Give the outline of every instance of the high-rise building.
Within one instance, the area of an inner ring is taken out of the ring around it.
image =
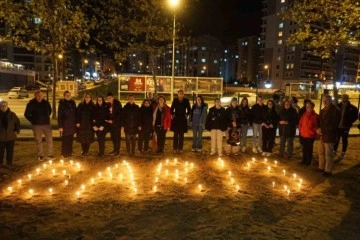
[[[237,43],[238,47],[238,57],[237,66],[236,79],[243,82],[248,82],[257,83],[258,78],[259,66],[259,56],[260,42],[260,38],[256,36],[251,36],[239,39],[238,39]]]
[[[236,45],[230,45],[228,46],[223,48],[223,55],[221,59],[221,66],[220,77],[222,77],[223,78],[225,82],[232,82],[236,80],[237,74],[239,55],[238,49]]]

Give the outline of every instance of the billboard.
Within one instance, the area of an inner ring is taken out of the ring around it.
[[[130,77],[129,80],[129,91],[143,91],[141,92],[145,91],[145,76],[141,77]]]
[[[159,92],[170,92],[171,86],[171,78],[165,77],[157,77],[157,85],[156,85],[158,93]],[[149,92],[155,92],[154,81],[153,82],[153,77],[147,77],[146,80],[146,91]]]
[[[191,93],[196,91],[196,78],[174,78],[174,91],[176,92],[181,89],[184,90],[185,93]]]
[[[208,79],[204,78],[206,79],[199,79],[198,82],[198,92],[201,93],[221,93],[221,86],[222,82],[221,79]]]

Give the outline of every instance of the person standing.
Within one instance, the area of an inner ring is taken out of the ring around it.
[[[262,114],[263,115],[262,120],[263,118],[262,127],[262,156],[271,156],[271,155],[275,140],[276,132],[279,120],[278,115],[275,108],[275,104],[273,100],[269,100],[267,103],[266,107]]]
[[[110,153],[110,155],[117,156],[119,156],[120,152],[121,136],[121,116],[122,106],[119,100],[115,99],[112,93],[110,92],[108,93],[107,94],[107,104],[109,108],[110,115],[109,128],[111,138],[113,145],[113,149]]]
[[[143,152],[148,152],[150,151],[149,147],[149,143],[152,131],[153,131],[152,125],[153,119],[153,110],[149,100],[145,99],[143,102],[142,106],[140,108],[140,126],[141,128],[139,132],[138,143],[138,150],[141,154]]]
[[[42,143],[42,137],[44,134],[47,147],[47,159],[54,159],[53,150],[53,146],[52,131],[50,123],[50,116],[52,112],[52,109],[48,101],[43,98],[43,94],[40,90],[35,92],[35,97],[31,100],[29,102],[26,107],[24,115],[27,120],[32,124],[32,128],[34,135],[38,157],[38,161],[43,161],[44,157]]]
[[[251,109],[251,114],[253,133],[253,137],[252,141],[253,147],[252,152],[257,153],[262,152],[262,126],[263,120],[262,118],[264,114],[266,107],[263,103],[263,99],[261,95],[257,95],[257,102]]]
[[[313,145],[316,138],[316,131],[318,118],[318,114],[314,111],[315,104],[313,102],[309,101],[307,102],[306,103],[306,112],[302,114],[301,118],[299,122],[299,134],[301,134],[302,138],[302,160],[300,163],[308,166],[311,164],[313,156]]]
[[[299,122],[303,114],[307,111],[307,107],[306,106],[308,102],[312,102],[311,101],[310,99],[304,99],[303,104],[303,106],[299,109],[298,114],[298,116]],[[299,137],[300,147],[302,147],[302,137],[300,131],[299,133]]]
[[[164,148],[165,142],[166,132],[170,130],[171,126],[171,108],[166,105],[166,101],[164,96],[159,96],[158,101],[158,105],[155,109],[153,113],[153,127],[155,131],[157,140],[157,153],[160,154],[164,154]]]
[[[337,139],[334,146],[334,154],[335,156],[340,142],[340,139],[342,139],[342,151],[337,161],[341,161],[344,157],[347,149],[348,143],[348,139],[350,128],[351,128],[353,123],[357,120],[358,116],[358,110],[355,106],[351,104],[349,100],[349,96],[347,94],[343,94],[342,97],[342,102],[337,105],[340,110],[341,114],[341,117],[339,125],[337,131]]]
[[[226,119],[227,131],[225,132],[226,136],[226,141],[225,149],[226,155],[231,155],[231,151],[236,157],[238,155],[240,142],[240,123],[241,121],[240,116],[240,112],[237,98],[232,98],[230,105],[226,110]]]
[[[138,105],[136,105],[134,101],[135,101],[134,96],[130,94],[128,97],[128,101],[124,107],[123,110],[123,125],[125,134],[126,142],[126,149],[128,153],[131,157],[135,155],[136,137],[141,128],[140,109]]]
[[[219,98],[216,98],[214,102],[215,104],[214,106],[209,109],[209,113],[208,113],[205,126],[208,131],[210,131],[211,141],[211,150],[210,154],[211,156],[215,155],[217,149],[218,155],[220,158],[222,155],[222,148],[223,134],[226,129],[226,113],[225,108],[221,107],[221,102]]]
[[[316,132],[320,137],[318,148],[319,163],[319,167],[318,171],[323,172],[323,176],[328,177],[332,175],[333,162],[334,154],[333,156],[334,145],[337,139],[337,131],[340,121],[341,116],[341,112],[337,108],[332,102],[331,96],[325,95],[323,99],[324,108],[320,112],[318,120]]]
[[[295,109],[291,107],[290,102],[289,100],[285,100],[282,108],[279,113],[279,124],[280,146],[280,156],[286,157],[289,161],[292,157],[293,151],[293,145],[294,139],[296,132],[296,127],[298,123],[298,114]],[[287,142],[287,152],[286,156],[284,155],[285,153],[285,145]]]
[[[2,100],[0,103],[0,156],[1,164],[3,164],[4,157],[6,152],[6,165],[11,166],[13,162],[14,149],[15,141],[17,136],[20,132],[20,121],[16,114],[10,110],[8,106],[8,102]]]
[[[71,99],[71,94],[69,91],[65,91],[63,95],[64,98],[59,101],[58,114],[58,125],[61,138],[61,153],[62,157],[67,158],[71,157],[73,152],[73,139],[76,132],[76,105],[75,101]]]
[[[202,150],[202,134],[205,127],[205,125],[207,114],[208,106],[204,101],[201,95],[196,97],[196,102],[192,107],[190,117],[190,121],[192,126],[193,134],[192,152],[201,152]]]
[[[188,99],[184,97],[184,91],[179,89],[178,93],[178,97],[173,100],[171,107],[171,112],[172,120],[171,129],[174,133],[173,144],[173,152],[176,153],[182,153],[183,151],[184,135],[188,130],[187,122],[187,118],[189,115],[191,111],[190,103]]]
[[[105,140],[106,134],[108,130],[108,125],[111,119],[110,114],[109,108],[104,99],[104,97],[98,95],[96,104],[93,110],[92,116],[93,122],[93,129],[96,134],[99,148],[98,157],[103,157],[105,152]]]
[[[241,101],[239,108],[240,112],[240,128],[241,148],[241,152],[245,153],[246,152],[247,136],[249,127],[251,124],[251,111],[248,104],[248,100],[245,96]]]
[[[147,97],[148,102],[149,101],[150,105],[150,107],[151,105],[153,112],[156,107],[157,107],[157,103],[153,93],[152,92],[148,92]]]
[[[94,136],[93,123],[92,114],[94,110],[94,105],[90,93],[85,93],[83,101],[78,105],[76,122],[77,129],[77,133],[76,138],[77,142],[81,143],[82,152],[81,153],[82,156],[86,156],[90,154],[89,153],[90,144],[94,142]]]

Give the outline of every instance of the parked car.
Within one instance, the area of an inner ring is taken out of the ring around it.
[[[254,105],[256,102],[256,94],[254,93],[230,93],[228,94],[224,94],[222,98],[221,97],[221,102],[223,107],[229,107],[231,102],[232,98],[238,98],[238,103],[240,104],[242,98],[246,97],[248,99],[248,103],[250,107]]]
[[[100,85],[105,83],[105,80],[101,78],[98,79],[97,78],[94,82],[94,85]]]
[[[29,96],[28,92],[25,88],[21,87],[16,87],[12,88],[8,93],[8,97],[11,99],[12,98],[28,98]]]

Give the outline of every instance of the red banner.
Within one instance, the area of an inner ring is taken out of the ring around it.
[[[145,91],[145,77],[130,77],[129,81],[128,85],[129,83],[129,89],[127,90],[132,91]]]

